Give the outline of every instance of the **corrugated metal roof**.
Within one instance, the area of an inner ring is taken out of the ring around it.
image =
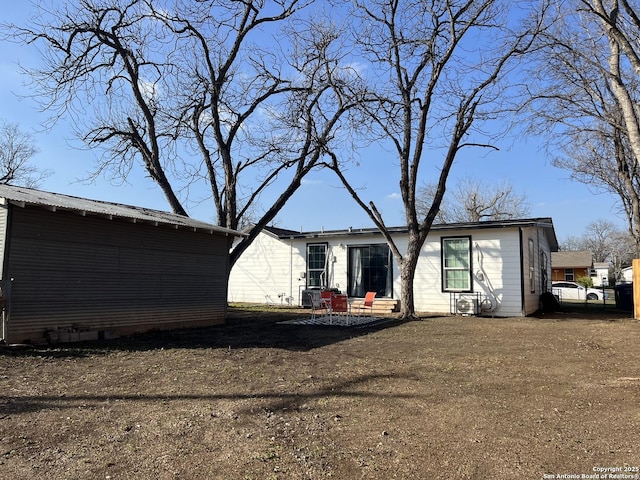
[[[152,223],[150,224],[172,226],[176,228],[188,228],[230,235],[241,236],[239,232],[214,225],[184,216],[162,211],[116,203],[88,199],[9,185],[0,185],[0,198],[22,207],[29,205],[44,207],[53,210],[61,210],[78,212],[83,215],[95,215],[110,218],[117,218],[126,219],[135,222]]]
[[[592,251],[560,251],[558,252],[552,252],[552,257],[551,262],[553,268],[573,268],[578,267],[591,268],[593,261]]]

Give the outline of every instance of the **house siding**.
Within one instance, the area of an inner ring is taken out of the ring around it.
[[[306,243],[278,238],[269,234],[261,233],[252,243],[232,268],[229,279],[229,301],[259,303],[266,302],[299,304],[300,286],[304,284],[301,273],[306,271]]]
[[[5,259],[5,253],[7,248],[8,240],[8,226],[9,210],[9,206],[5,201],[0,204],[0,278],[4,278],[3,271],[5,267],[5,262],[1,259]]]
[[[228,256],[230,236],[115,219],[111,220],[98,216],[84,216],[74,212],[28,206],[23,208],[11,205],[11,238],[3,280],[12,279],[7,338],[12,342],[45,340],[63,329],[82,329],[120,334],[179,327],[223,323],[226,315]]]
[[[499,316],[520,316],[535,312],[539,305],[539,295],[543,291],[539,257],[541,249],[547,252],[548,262],[547,275],[550,279],[550,245],[543,231],[536,227],[522,229],[517,226],[501,228],[483,228],[440,230],[431,231],[421,251],[414,279],[414,304],[417,311],[451,313],[453,295],[442,290],[441,239],[448,237],[465,236],[471,238],[472,280],[472,295],[478,297],[485,307],[483,314]],[[286,291],[293,304],[301,304],[300,292],[306,287],[306,280],[299,275],[306,270],[306,245],[312,243],[326,243],[328,247],[328,285],[346,292],[348,277],[348,247],[386,243],[380,234],[364,234],[322,235],[317,238],[308,237],[287,239],[263,232],[241,257],[231,271],[229,287],[229,300],[239,302],[264,302],[266,296],[274,297]],[[534,239],[534,292],[530,291],[528,280],[528,238]],[[399,266],[393,258],[393,299],[399,299],[401,290]],[[407,247],[407,236],[401,233],[392,235],[400,251],[405,251]]]
[[[571,268],[573,277],[572,281],[576,281],[579,278],[584,277],[588,277],[590,276],[588,268],[580,267]],[[567,269],[563,268],[554,268],[552,274],[552,281],[567,281],[566,274]]]
[[[470,235],[471,239],[472,283],[472,294],[480,294],[480,299],[491,302],[491,313],[502,316],[521,315],[522,309],[520,298],[520,248],[516,230],[495,230],[488,231],[452,231],[429,236],[423,247],[416,271],[414,283],[414,297],[416,309],[420,311],[449,312],[451,308],[452,293],[442,291],[441,268],[441,238]]]
[[[540,235],[539,230],[532,228],[524,228],[522,231],[523,275],[523,289],[524,307],[523,314],[526,315],[532,314],[540,308],[540,294],[549,290],[550,286],[551,270],[551,262],[549,254],[549,245],[545,235]],[[547,252],[546,279],[546,285],[542,273],[541,256],[541,252]],[[529,285],[529,268],[533,260],[534,289],[532,292]],[[534,254],[533,259],[529,258],[529,250],[528,248],[529,240],[534,241]]]

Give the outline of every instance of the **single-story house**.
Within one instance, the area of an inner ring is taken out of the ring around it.
[[[593,267],[590,272],[590,276],[595,287],[609,286],[609,270],[610,266],[608,262],[594,262]]]
[[[92,200],[0,184],[0,239],[2,303],[2,341],[7,343],[72,341],[154,330],[224,323],[227,305],[227,275],[229,267],[229,249],[238,233],[187,217],[150,209]]]
[[[633,282],[633,267],[631,266],[627,266],[629,267],[622,268],[620,272],[620,278],[617,279],[617,283],[629,283]]]
[[[593,264],[593,256],[591,251],[557,251],[552,253],[551,263],[552,265],[552,281],[575,281],[581,277],[590,277]]]
[[[551,253],[557,251],[558,244],[551,218],[513,220],[433,225],[421,252],[415,273],[414,296],[416,311],[428,312],[482,314],[497,316],[520,316],[532,314],[540,308],[540,295],[551,288]],[[366,291],[375,291],[377,301],[400,298],[400,271],[385,240],[376,228],[304,232],[269,227],[264,230],[243,254],[230,271],[229,302],[268,302],[306,305],[310,294],[322,288],[336,289],[346,293],[351,299],[363,298]],[[391,228],[391,234],[402,252],[407,245],[407,228]]]

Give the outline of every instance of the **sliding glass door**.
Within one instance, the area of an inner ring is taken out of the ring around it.
[[[348,295],[352,297],[364,297],[366,292],[375,291],[377,297],[392,297],[392,266],[390,251],[387,244],[379,244],[377,245],[372,245],[350,246],[348,250],[349,263],[348,266]]]

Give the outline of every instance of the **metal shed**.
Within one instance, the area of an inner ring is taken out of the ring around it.
[[[160,211],[86,199],[0,184],[0,245],[3,312],[2,321],[2,340],[7,343],[72,341],[99,338],[145,331],[225,323],[227,303],[228,253],[236,232],[186,217]]]

